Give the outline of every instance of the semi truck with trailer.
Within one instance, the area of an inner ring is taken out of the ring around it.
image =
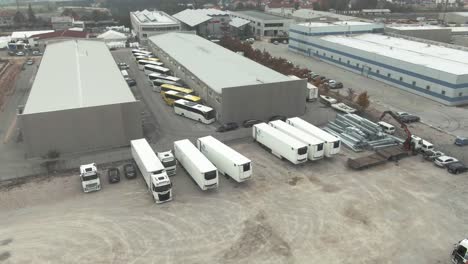
[[[172,176],[176,174],[176,160],[172,152],[172,150],[167,150],[169,151],[161,152],[157,152],[157,156],[165,168],[166,172],[169,176]]]
[[[307,122],[302,119],[297,117],[296,117],[286,119],[286,123],[303,131],[325,142],[324,149],[324,153],[325,157],[331,157],[336,154],[340,153],[341,143],[341,139]]]
[[[324,154],[324,141],[315,137],[314,137],[307,133],[303,131],[288,124],[281,120],[269,121],[269,125],[290,136],[308,145],[308,160],[315,160],[322,159]]]
[[[80,166],[80,177],[82,188],[85,193],[95,191],[99,191],[101,188],[100,178],[98,174],[97,168],[95,163],[90,163],[92,164],[85,164]]]
[[[219,183],[218,180],[218,172],[216,167],[187,139],[183,140],[175,141],[174,144],[174,152],[175,156],[179,163],[187,172],[193,179],[202,190],[205,190],[217,188]]]
[[[303,163],[307,161],[308,153],[308,146],[304,143],[280,131],[265,123],[260,123],[253,126],[252,131],[254,140],[258,142],[262,145],[270,150],[272,154],[276,156],[281,159],[284,158],[288,160],[294,164],[298,164]]]
[[[242,182],[247,180],[251,178],[252,174],[252,167],[251,160],[247,158],[238,152],[211,136],[205,136],[207,137],[198,138],[197,143],[197,147],[204,156],[209,160],[217,167],[218,171],[225,175],[230,177],[238,182]]]
[[[143,139],[131,140],[131,150],[132,156],[144,179],[150,193],[151,193],[153,198],[156,203],[160,203],[167,202],[172,200],[172,184],[166,172],[164,167],[149,144],[146,139],[142,138]]]

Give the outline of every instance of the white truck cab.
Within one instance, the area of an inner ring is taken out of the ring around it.
[[[451,259],[452,263],[457,264],[464,264],[468,263],[468,256],[467,252],[468,244],[468,239],[463,239],[456,244],[455,243],[454,248],[451,255]]]
[[[98,191],[101,189],[101,185],[99,176],[97,170],[96,164],[94,163],[90,163],[92,164],[88,164],[82,165],[80,167],[80,177],[83,190],[85,193],[94,191]]]
[[[165,168],[166,172],[169,176],[175,175],[176,173],[176,160],[171,150],[163,152],[157,152],[157,156]]]
[[[411,135],[411,143],[413,147],[414,150],[420,152],[424,153],[435,150],[434,149],[434,145],[431,143],[417,136],[413,135]]]

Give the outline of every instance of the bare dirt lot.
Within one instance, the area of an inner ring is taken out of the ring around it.
[[[159,205],[154,204],[141,176],[134,180],[123,179],[119,184],[108,185],[104,170],[100,175],[105,185],[101,191],[87,194],[81,192],[78,176],[74,175],[34,180],[17,187],[0,190],[0,262],[11,263],[447,263],[452,244],[463,238],[468,227],[468,212],[465,200],[467,183],[466,175],[451,175],[416,156],[364,171],[351,171],[344,166],[346,158],[344,153],[332,158],[295,166],[285,161],[281,161],[248,139],[229,144],[254,161],[254,178],[243,184],[237,184],[221,175],[219,190],[202,192],[182,169],[172,179],[174,186],[174,201]]]

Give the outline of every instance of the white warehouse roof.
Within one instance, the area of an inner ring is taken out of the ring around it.
[[[324,27],[343,26],[352,26],[371,25],[375,25],[372,23],[356,21],[334,21],[336,22],[331,22],[327,23],[323,22],[313,22],[303,23],[299,23],[299,25],[313,28],[316,27]]]
[[[48,44],[43,57],[23,113],[26,114],[105,105],[132,102],[136,101],[127,84],[123,78],[112,56],[104,42],[88,40],[70,40],[61,42],[53,43]]]
[[[219,45],[196,35],[174,32],[150,37],[150,40],[170,56],[177,62],[187,68],[198,78],[217,92],[220,93],[223,88],[227,88],[250,85],[279,82],[293,81],[290,78],[231,51]]]
[[[173,15],[175,18],[184,23],[192,27],[202,23],[209,20],[214,16],[225,16],[229,14],[227,12],[215,9],[187,9]]]
[[[250,21],[248,20],[236,17],[232,18],[229,24],[234,27],[237,28],[238,28],[250,23]]]
[[[434,30],[447,29],[451,29],[448,27],[444,27],[433,25],[422,25],[400,24],[397,24],[393,25],[388,25],[385,27],[398,30]]]
[[[468,74],[468,52],[435,45],[430,45],[426,43],[418,42],[400,38],[391,37],[383,35],[371,34],[361,34],[363,35],[345,36],[325,36],[320,38],[323,40],[357,49],[366,52],[370,52],[402,61],[423,66],[441,71],[458,75],[463,74]]]
[[[140,11],[131,12],[132,16],[133,14],[141,24],[154,25],[158,25],[175,24],[177,23],[173,18],[164,12],[160,11],[151,11],[144,9],[146,10]]]

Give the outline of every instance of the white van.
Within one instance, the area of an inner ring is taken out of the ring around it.
[[[394,134],[395,130],[395,127],[392,125],[388,123],[381,121],[377,123],[382,129],[383,131],[384,132],[388,134]]]
[[[121,70],[121,73],[124,78],[128,78],[129,76],[128,72],[125,70]]]

